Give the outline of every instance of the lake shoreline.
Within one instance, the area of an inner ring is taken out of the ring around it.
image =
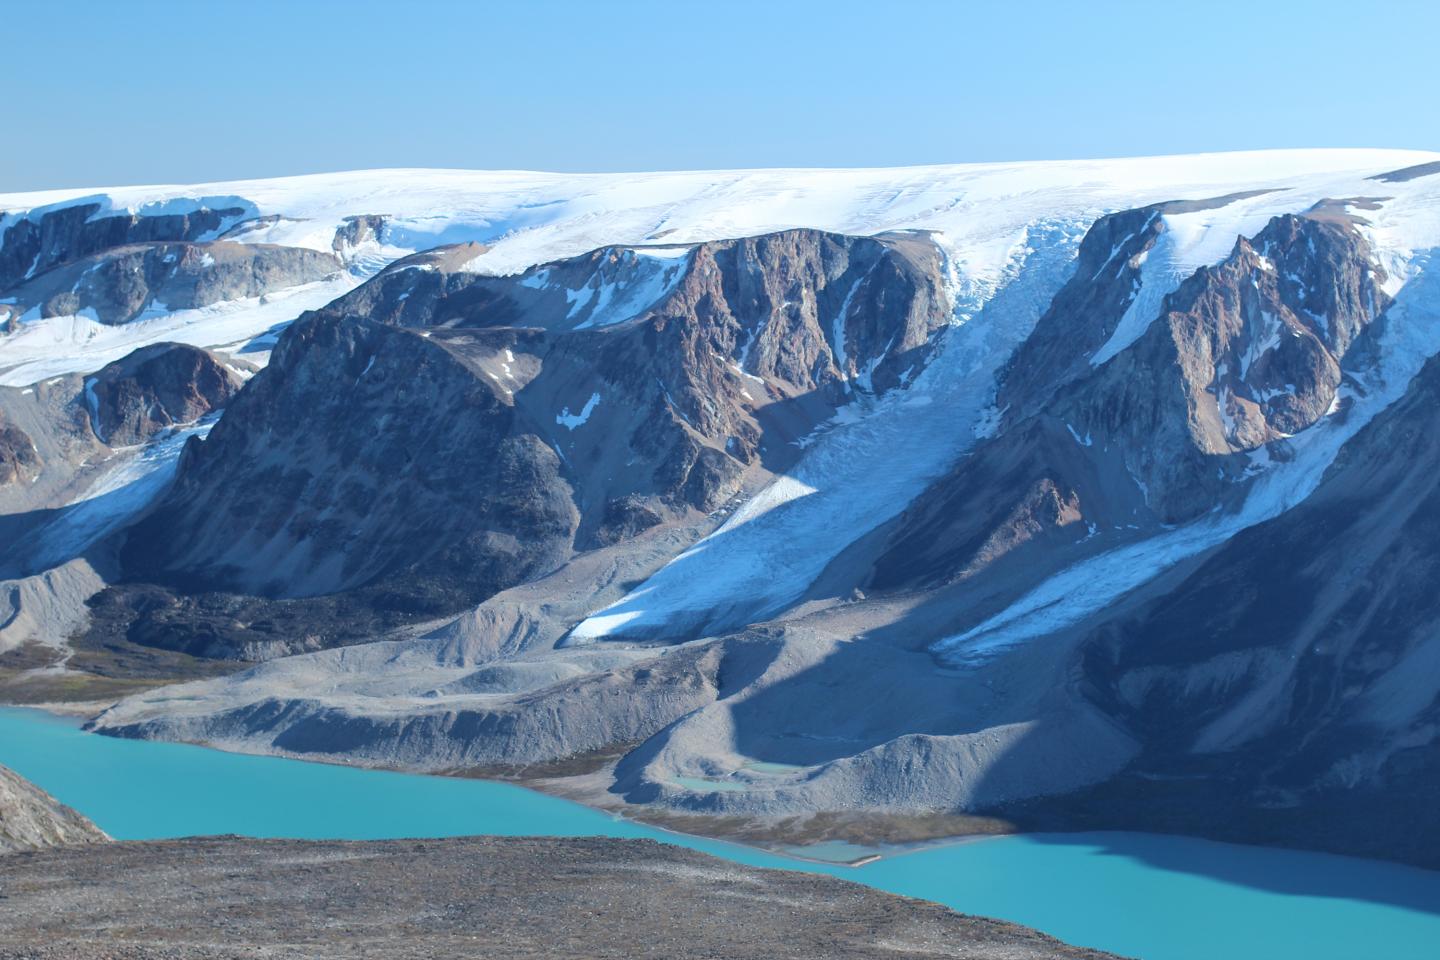
[[[1428,960],[1440,938],[1440,874],[1389,863],[1142,833],[1022,834],[921,845],[854,867],[651,826],[509,782],[452,776],[411,775],[351,765],[305,762],[165,742],[86,735],[77,718],[26,708],[0,711],[0,761],[124,841],[236,833],[256,838],[375,840],[493,836],[645,838],[710,854],[744,865],[822,874],[945,906],[962,913],[1000,918],[1074,943],[1150,960],[1265,960],[1302,954],[1309,960],[1348,960],[1373,953],[1375,930],[1384,936],[1387,960]]]
[[[321,766],[447,780],[467,780],[506,785],[572,803],[614,820],[661,832],[684,841],[706,841],[737,846],[799,863],[856,869],[910,855],[1009,837],[1043,837],[1138,832],[1242,848],[1341,858],[1364,863],[1380,863],[1440,875],[1440,871],[1401,861],[1298,846],[1250,842],[1201,833],[1073,827],[1030,829],[1000,818],[938,813],[932,815],[874,812],[837,814],[817,813],[802,817],[764,817],[682,812],[613,800],[604,787],[604,779],[621,753],[607,752],[597,764],[593,758],[579,758],[540,768],[535,774],[490,768],[426,771],[349,759],[275,751],[256,752],[209,741],[142,740],[134,742],[175,743],[232,756],[274,758]],[[0,710],[33,711],[82,729],[86,721],[111,705],[112,701],[0,704]],[[804,850],[808,847],[850,846],[849,856],[826,856]],[[585,773],[555,776],[555,771],[571,769],[578,762]],[[91,736],[120,740],[103,734],[82,731]]]
[[[735,844],[804,863],[855,868],[925,850],[1027,833],[1001,821],[943,814],[930,817],[907,814],[812,815],[804,825],[794,822],[802,818],[772,818],[680,813],[662,808],[611,802],[594,789],[577,789],[572,778],[515,775],[496,770],[463,770],[432,772],[330,757],[314,757],[279,751],[263,752],[230,749],[222,744],[206,741],[168,741],[233,755],[271,757],[349,769],[373,770],[402,775],[473,780],[511,785],[581,805],[602,814],[684,838]],[[108,701],[81,702],[0,703],[0,709],[35,711],[82,728],[85,722],[111,705]],[[825,846],[846,843],[858,848],[852,858],[844,859],[806,854],[804,846]],[[940,824],[976,823],[989,829],[948,832]],[[596,774],[608,769],[608,764],[590,771]]]

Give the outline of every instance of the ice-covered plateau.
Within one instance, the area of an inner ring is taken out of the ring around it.
[[[190,186],[0,195],[0,661],[9,698],[39,699],[62,686],[105,703],[89,723],[98,732],[429,771],[520,776],[603,807],[690,824],[930,823],[1171,830],[1440,864],[1440,605],[1426,585],[1439,570],[1440,398],[1440,158],[1412,151],[1322,150],[916,168],[584,175],[398,170]]]

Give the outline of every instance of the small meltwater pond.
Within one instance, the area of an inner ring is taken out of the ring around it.
[[[659,831],[505,783],[419,776],[233,754],[193,746],[113,739],[83,733],[75,723],[34,711],[0,709],[0,761],[84,813],[119,840],[219,834],[271,837],[363,839],[477,834],[645,837],[689,847],[747,864],[827,873],[899,894],[936,901],[961,911],[1021,922],[1071,942],[1153,960],[1433,960],[1440,956],[1440,873],[1365,860],[1144,834],[1108,833],[997,838],[933,847],[852,867],[819,861],[860,857],[865,848],[831,844],[805,851],[815,860],[792,859],[747,847]]]

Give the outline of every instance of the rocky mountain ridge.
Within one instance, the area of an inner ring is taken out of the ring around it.
[[[446,248],[402,261],[324,310],[300,320],[283,335],[270,361],[211,434],[181,457],[176,486],[129,535],[122,557],[126,578],[181,591],[176,612],[147,589],[140,621],[123,627],[131,638],[170,647],[172,630],[187,634],[183,649],[252,656],[273,634],[256,639],[216,621],[232,622],[237,602],[205,597],[220,592],[288,600],[327,596],[317,604],[287,603],[287,615],[343,618],[333,595],[359,591],[344,608],[373,623],[447,614],[556,567],[574,550],[617,543],[658,525],[720,509],[756,472],[776,473],[795,457],[793,445],[836,411],[852,390],[882,391],[923,365],[930,338],[948,322],[938,253],[921,238],[878,240],[798,232],[700,246],[682,254],[669,287],[634,303],[635,315],[603,324],[590,313],[569,329],[524,325],[512,325],[532,291],[575,276],[597,301],[649,280],[644,263],[611,250],[502,279],[461,270],[475,248]],[[298,648],[328,644],[324,633],[306,632]],[[106,611],[134,608],[125,597],[106,597]]]
[[[1372,803],[1410,832],[1428,829],[1427,756],[1433,746],[1423,604],[1404,603],[1400,569],[1428,570],[1428,548],[1388,521],[1423,532],[1427,359],[1440,351],[1430,253],[1440,242],[1425,157],[1305,157],[1193,163],[1200,177],[1156,160],[1133,188],[1134,162],[1057,172],[934,171],[882,190],[867,171],[835,187],[841,206],[737,206],[730,191],[759,189],[750,175],[696,185],[696,199],[593,216],[607,180],[578,200],[448,199],[459,179],[414,188],[470,216],[434,225],[415,200],[379,214],[369,200],[283,207],[258,192],[253,219],[227,228],[226,243],[278,243],[388,266],[266,336],[265,367],[232,396],[208,438],[189,441],[170,484],[106,542],[120,563],[87,612],[86,649],[122,644],[253,663],[237,675],[124,699],[92,721],[98,731],[435,771],[570,770],[549,786],[605,807],[764,819],[842,810],[872,815],[977,813],[1064,829],[1068,822],[1180,830],[1432,862],[1395,830],[1365,837],[1336,813]],[[1291,599],[1341,597],[1356,605],[1320,634]],[[1360,564],[1377,587],[1353,596],[1334,578]],[[13,419],[47,461],[41,421]],[[1182,785],[1205,774],[1225,785],[1220,794]],[[776,210],[806,213],[769,232]],[[11,474],[35,473],[16,451]]]

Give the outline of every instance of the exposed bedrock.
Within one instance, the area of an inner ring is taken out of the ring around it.
[[[275,598],[311,597],[348,590],[386,577],[395,582],[377,588],[371,602],[382,609],[439,613],[558,563],[574,534],[576,512],[560,474],[560,455],[525,425],[523,416],[496,385],[449,351],[414,333],[367,322],[313,316],[294,325],[282,336],[269,365],[237,397],[208,439],[185,450],[174,487],[153,513],[130,532],[123,555],[126,570],[194,592],[223,591]],[[301,644],[338,612],[330,604],[309,630],[302,623],[292,643]],[[191,616],[201,621],[210,601],[198,604]],[[199,630],[193,642],[199,647],[208,631]],[[244,632],[245,625],[230,621],[227,629]]]
[[[940,250],[923,234],[852,237],[811,230],[793,230],[764,236],[681,247],[605,247],[579,257],[538,266],[514,277],[491,277],[466,269],[485,249],[478,243],[439,248],[400,260],[377,277],[326,307],[326,311],[408,326],[525,326],[557,331],[592,329],[645,317],[670,346],[686,350],[685,362],[702,346],[734,363],[732,369],[717,372],[687,362],[690,374],[711,373],[712,381],[702,384],[729,400],[744,389],[747,374],[801,393],[852,381],[868,390],[884,390],[919,372],[933,333],[949,321],[949,312],[942,286]],[[685,414],[695,421],[716,415],[686,392]],[[681,381],[673,391],[679,397],[689,384]]]
[[[1043,313],[1031,333],[1011,357],[1002,373],[996,403],[1013,421],[1042,409],[1058,387],[1090,371],[1090,359],[1110,338],[1135,299],[1141,282],[1141,266],[1166,228],[1161,204],[1102,216],[1087,230],[1076,255],[1074,273]]]
[[[91,375],[58,376],[26,388],[0,388],[0,466],[9,465],[8,472],[0,470],[0,622],[0,652],[33,642],[59,651],[88,621],[87,601],[106,586],[104,577],[114,575],[114,550],[103,539],[129,522],[164,488],[187,431],[228,402],[254,368],[242,361],[223,359],[199,348],[180,344],[155,344],[135,351]]]
[[[1239,238],[1232,253],[1218,265],[1200,269],[1166,299],[1160,315],[1132,345],[1058,393],[1048,409],[1093,446],[1118,447],[1148,506],[1164,523],[1190,519],[1222,500],[1225,488],[1250,465],[1240,456],[1312,425],[1338,401],[1342,360],[1389,303],[1380,286],[1385,278],[1362,234],[1348,223],[1287,215],[1277,218],[1252,239]]]
[[[85,314],[105,324],[122,324],[143,316],[207,306],[218,302],[257,297],[281,289],[323,279],[341,270],[341,262],[330,254],[301,248],[262,244],[159,242],[112,247],[92,255],[75,258],[6,291],[21,312],[37,308],[41,317]]]
[[[1019,352],[999,392],[1006,411],[1033,411],[1015,418],[910,505],[874,553],[865,590],[930,588],[974,577],[1008,556],[1032,565],[1029,582],[1124,539],[1240,503],[1256,470],[1255,456],[1287,457],[1283,441],[1341,406],[1342,361],[1359,347],[1358,366],[1365,367],[1367,332],[1389,303],[1380,286],[1384,278],[1365,240],[1352,224],[1308,217],[1278,216],[1252,239],[1241,238],[1224,262],[1198,271],[1165,300],[1159,315],[1135,341],[1096,367],[1089,361],[1097,346],[1112,335],[1138,284],[1129,260],[1144,252],[1161,220],[1154,209],[1100,220],[1082,245],[1076,272]]]
[[[0,517],[58,506],[78,493],[72,486],[84,463],[102,460],[108,449],[96,438],[84,395],[84,378],[78,375],[53,378],[28,388],[0,387]]]
[[[41,460],[33,439],[22,429],[4,417],[4,413],[0,410],[0,486],[29,482],[37,475],[41,466]]]
[[[59,266],[118,246],[141,243],[191,241],[209,238],[254,209],[238,197],[209,198],[175,204],[177,212],[165,212],[170,205],[162,204],[159,209],[117,213],[103,211],[102,203],[71,202],[50,210],[34,211],[8,225],[0,239],[0,291]]]
[[[1221,803],[1220,821],[1229,816],[1258,834],[1273,829],[1281,842],[1323,842],[1334,849],[1412,860],[1432,866],[1440,862],[1440,692],[1435,681],[1440,648],[1433,626],[1440,618],[1440,603],[1430,585],[1440,568],[1440,446],[1435,440],[1440,408],[1440,363],[1432,358],[1401,401],[1382,413],[1344,447],[1316,492],[1294,510],[1236,535],[1183,577],[1143,591],[1123,610],[1089,629],[1081,648],[1086,686],[1093,701],[1125,726],[1143,746],[1137,769],[1167,780],[1144,793],[1168,798],[1148,814],[1132,802],[1116,814],[1198,830],[1214,827],[1205,809]],[[1085,817],[1095,817],[1099,807],[1086,804]]]
[[[108,839],[91,821],[5,767],[0,767],[0,855],[64,845],[102,842]]]
[[[338,257],[344,258],[363,245],[380,242],[388,218],[380,215],[355,215],[346,217],[338,228],[332,241],[332,248]]]
[[[223,359],[208,351],[184,344],[164,343],[142,347],[85,379],[85,395],[98,439],[114,447],[140,443],[172,425],[191,423],[224,406],[236,395],[255,368],[243,361]]]

